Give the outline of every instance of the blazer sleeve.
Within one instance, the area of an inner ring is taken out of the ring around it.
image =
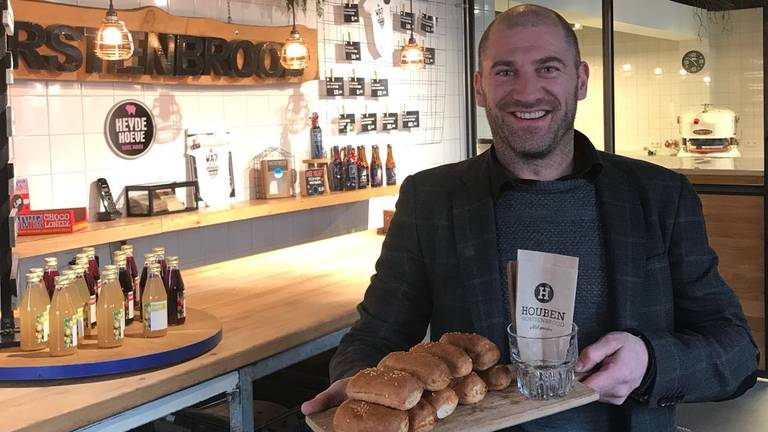
[[[363,300],[358,306],[359,319],[342,339],[337,350],[330,363],[330,374],[331,382],[350,376],[362,368],[375,366],[382,357],[392,351],[406,350],[424,338],[431,314],[432,303],[425,261],[421,251],[416,215],[418,196],[413,177],[407,177],[401,186],[395,214],[392,220],[379,257],[376,264],[376,272],[372,277]]]
[[[741,395],[755,383],[759,354],[737,297],[718,272],[718,257],[708,243],[701,203],[689,182],[681,176],[680,192],[668,253],[674,292],[674,332],[643,332],[655,361],[655,381],[647,394],[649,406],[669,406],[678,402],[713,401],[727,399]]]

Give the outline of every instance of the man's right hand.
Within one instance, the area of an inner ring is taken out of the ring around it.
[[[316,396],[312,399],[303,403],[301,407],[301,412],[305,415],[315,414],[340,405],[347,397],[346,394],[346,388],[347,384],[351,378],[344,378],[335,382],[327,389]]]

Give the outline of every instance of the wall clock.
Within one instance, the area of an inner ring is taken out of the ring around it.
[[[704,67],[706,62],[705,57],[700,51],[692,50],[685,53],[682,58],[682,66],[686,72],[691,73],[697,73],[701,71]]]

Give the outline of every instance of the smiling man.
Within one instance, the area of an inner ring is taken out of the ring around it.
[[[656,432],[674,430],[676,402],[721,400],[736,397],[754,385],[759,355],[736,296],[718,274],[717,256],[708,244],[700,202],[686,177],[655,165],[597,151],[586,136],[573,129],[577,102],[586,97],[589,68],[580,58],[576,36],[566,21],[555,12],[539,6],[521,5],[500,14],[483,34],[479,51],[480,69],[474,77],[476,101],[485,108],[494,140],[492,150],[469,160],[424,171],[406,179],[402,185],[396,211],[365,297],[357,309],[361,317],[342,341],[330,365],[332,387],[301,406],[305,415],[325,409],[344,401],[347,378],[362,368],[373,366],[389,352],[407,349],[421,340],[429,323],[433,340],[450,331],[478,332],[502,348],[502,360],[510,362],[505,329],[510,320],[506,287],[505,265],[522,249],[579,257],[574,323],[579,326],[577,371],[586,372],[584,383],[599,392],[601,401],[518,426],[515,431],[611,431]]]

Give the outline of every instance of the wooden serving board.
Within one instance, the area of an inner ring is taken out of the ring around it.
[[[573,390],[564,398],[555,400],[539,401],[529,400],[519,393],[514,385],[503,391],[490,391],[483,401],[475,405],[460,405],[453,414],[444,419],[439,421],[433,431],[438,432],[490,432],[523,423],[593,402],[598,400],[599,396],[595,391],[580,382],[576,382]],[[314,432],[333,432],[332,423],[336,408],[323,412],[306,417],[306,422]]]

